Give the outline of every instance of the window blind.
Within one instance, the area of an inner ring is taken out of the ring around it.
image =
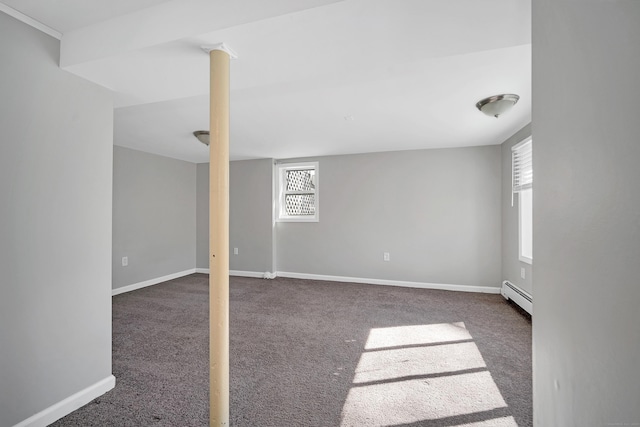
[[[532,188],[533,182],[532,151],[532,140],[530,138],[512,147],[512,207],[513,205],[513,193],[517,193],[524,190]]]

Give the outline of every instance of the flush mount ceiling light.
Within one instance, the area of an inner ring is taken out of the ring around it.
[[[198,131],[194,131],[193,134],[200,142],[207,146],[209,146],[210,139],[210,135],[209,131],[200,130]]]
[[[501,115],[507,111],[517,103],[519,99],[519,96],[514,94],[502,94],[493,96],[483,99],[476,103],[477,108],[486,115],[498,118]]]

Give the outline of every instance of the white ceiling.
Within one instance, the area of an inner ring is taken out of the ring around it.
[[[1,0],[4,4],[44,24],[61,33],[65,33],[79,28],[88,26],[118,16],[138,11],[171,0]]]
[[[167,0],[2,0],[9,6],[63,33],[61,48],[61,67],[114,90],[115,114],[114,144],[194,162],[208,162],[208,150],[190,134],[195,130],[208,128],[208,56],[200,49],[200,45],[226,42],[240,57],[231,63],[231,159],[274,157],[282,158],[381,151],[499,144],[531,120],[531,49],[530,0],[269,0]],[[515,93],[521,96],[519,104],[498,119],[486,117],[474,108],[480,98],[501,93]]]

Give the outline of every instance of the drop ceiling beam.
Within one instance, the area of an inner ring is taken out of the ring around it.
[[[174,0],[62,34],[60,66],[71,71],[74,66],[120,55],[130,52],[223,29],[338,2],[343,0],[270,0],[266,2],[262,0]]]

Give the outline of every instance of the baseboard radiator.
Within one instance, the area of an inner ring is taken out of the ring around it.
[[[502,296],[506,299],[511,300],[522,308],[530,314],[532,314],[533,308],[533,300],[531,295],[527,292],[516,286],[508,281],[504,281],[502,285],[501,292]]]

